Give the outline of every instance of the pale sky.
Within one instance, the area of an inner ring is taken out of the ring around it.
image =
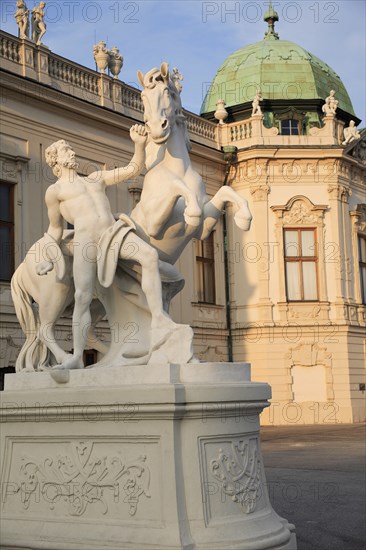
[[[92,50],[94,44],[100,40],[106,40],[108,47],[117,46],[125,59],[119,79],[137,87],[136,70],[144,72],[166,60],[172,68],[177,66],[184,77],[182,99],[185,108],[198,114],[207,86],[226,57],[241,47],[262,40],[267,26],[262,17],[268,8],[268,1],[226,1],[172,0],[97,0],[48,0],[46,4],[46,15],[47,31],[43,41],[55,53],[88,67],[95,68]],[[363,120],[360,127],[366,126],[366,58],[365,31],[366,27],[365,0],[301,0],[294,2],[283,0],[274,0],[273,4],[280,17],[275,29],[283,39],[295,42],[330,65],[342,79],[348,91],[357,116]],[[10,33],[17,35],[17,28],[14,18],[16,0],[1,0],[1,28]],[[26,0],[27,6],[31,9],[38,1]]]

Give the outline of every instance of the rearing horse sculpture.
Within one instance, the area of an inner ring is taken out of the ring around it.
[[[222,210],[227,202],[234,204],[238,209],[234,218],[238,227],[244,230],[249,230],[252,217],[246,200],[228,186],[221,187],[211,201],[206,193],[204,182],[201,177],[192,167],[189,155],[190,145],[185,117],[183,113],[179,92],[170,77],[167,63],[162,63],[160,70],[155,68],[144,75],[139,71],[138,77],[143,89],[141,96],[143,101],[145,114],[144,118],[147,131],[149,135],[146,154],[146,174],[140,201],[130,215],[138,227],[138,234],[158,250],[161,259],[171,264],[175,263],[185,247],[192,238],[203,239],[208,237],[222,215]]]
[[[163,283],[164,300],[168,309],[169,301],[183,286],[184,282],[181,276],[173,266],[192,238],[205,239],[211,233],[222,214],[222,210],[226,202],[233,203],[238,209],[234,218],[239,228],[248,230],[252,219],[247,202],[228,186],[222,186],[210,201],[201,177],[192,167],[189,155],[190,145],[185,117],[183,113],[179,92],[169,74],[168,65],[164,62],[159,69],[152,69],[144,76],[140,71],[137,75],[144,88],[142,95],[145,112],[145,123],[149,135],[146,153],[146,174],[140,201],[131,213],[137,234],[157,250],[161,261],[160,272]],[[94,294],[104,308],[97,306],[94,317],[96,321],[106,312],[112,335],[109,349],[95,338],[92,325],[90,334],[95,346],[105,355],[97,366],[116,366],[166,361],[188,362],[192,360],[192,343],[193,333],[188,326],[184,333],[173,334],[172,340],[152,354],[148,354],[150,333],[150,315],[140,283],[139,275],[128,262],[120,261],[115,268],[113,283],[107,290],[97,282]],[[60,362],[66,354],[55,342],[53,329],[58,319],[68,306],[72,306],[73,284],[72,277],[59,283],[54,269],[45,279],[36,274],[34,254],[28,253],[25,260],[18,268],[12,280],[12,293],[19,321],[27,337],[17,361],[17,370],[38,370],[46,367],[49,362]],[[65,234],[61,247],[69,267],[66,273],[71,274],[72,248],[69,235]],[[139,337],[133,338],[135,332],[127,337],[122,330],[135,327]],[[41,254],[45,245],[44,238],[36,243]],[[51,359],[46,358],[51,351]]]

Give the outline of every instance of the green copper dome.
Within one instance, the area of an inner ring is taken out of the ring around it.
[[[348,94],[340,78],[328,65],[293,42],[278,39],[278,35],[274,31],[273,23],[277,14],[274,11],[275,16],[271,18],[268,32],[264,40],[240,49],[230,55],[220,67],[207,93],[201,109],[201,114],[212,112],[216,110],[216,104],[219,99],[224,99],[227,107],[232,107],[248,102],[252,102],[258,88],[264,100],[325,100],[332,88],[336,91],[336,98],[339,102],[338,108],[353,116],[355,114]],[[270,14],[266,14],[268,20]]]

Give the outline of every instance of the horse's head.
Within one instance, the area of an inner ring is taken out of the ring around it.
[[[139,81],[143,87],[141,95],[144,106],[144,119],[147,131],[152,140],[158,144],[166,142],[176,123],[186,121],[182,112],[182,108],[179,91],[170,77],[169,69],[167,63],[162,63],[160,69],[154,68],[144,75],[140,70],[137,74]]]

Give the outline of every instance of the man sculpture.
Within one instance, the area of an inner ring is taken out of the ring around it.
[[[326,97],[325,103],[322,107],[322,110],[325,115],[335,115],[338,105],[338,101],[335,97],[335,91],[331,89],[330,94],[327,98]]]
[[[29,11],[24,1],[22,0],[18,0],[16,5],[17,9],[15,13],[15,19],[19,29],[19,37],[22,39],[29,38]]]
[[[159,273],[158,255],[155,249],[142,240],[133,232],[134,224],[126,215],[122,215],[118,221],[113,217],[108,199],[105,192],[107,186],[114,185],[140,174],[145,160],[145,144],[147,137],[145,127],[135,124],[130,131],[131,138],[135,144],[135,153],[128,166],[108,171],[97,171],[86,177],[79,176],[76,171],[78,165],[75,160],[75,153],[66,141],[60,140],[54,143],[46,149],[46,161],[58,178],[57,182],[48,188],[45,197],[48,209],[49,227],[46,236],[49,245],[46,249],[47,259],[37,264],[36,268],[38,275],[46,275],[63,256],[59,247],[63,233],[63,219],[74,225],[73,264],[73,274],[75,290],[75,303],[73,315],[73,353],[57,367],[67,369],[83,368],[83,354],[87,337],[87,329],[91,323],[90,305],[92,301],[97,279],[104,286],[112,285],[113,273],[109,283],[101,281],[100,268],[100,257],[111,242],[107,236],[111,233],[122,232],[119,250],[114,250],[120,259],[140,263],[142,270],[141,286],[145,296],[152,316],[151,327],[151,350],[155,349],[170,334],[178,327],[163,310],[162,299],[162,288]]]
[[[341,145],[347,145],[352,142],[360,138],[362,136],[361,135],[357,130],[355,123],[355,121],[351,120],[349,124],[349,127],[344,128],[344,140]]]
[[[257,115],[261,115],[262,113],[261,106],[260,108],[260,103],[262,100],[261,91],[259,90],[258,89],[252,103],[252,116]]]
[[[44,35],[46,31],[46,25],[44,21],[44,10],[46,3],[42,1],[39,5],[34,7],[32,11],[32,39],[37,45],[41,45],[41,40]]]

